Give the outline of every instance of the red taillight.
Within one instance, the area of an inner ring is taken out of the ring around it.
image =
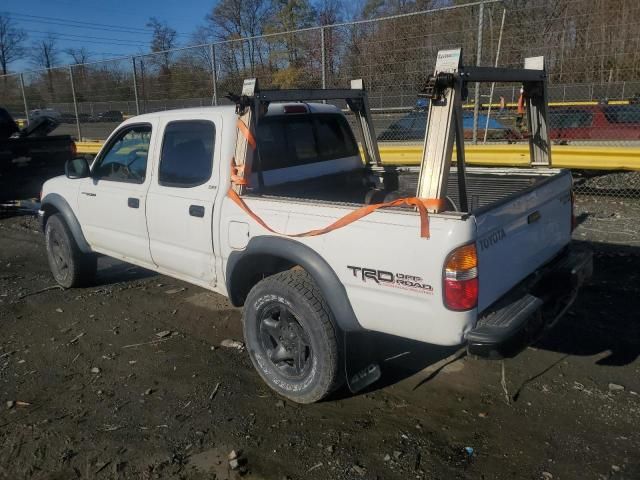
[[[284,108],[284,113],[308,113],[308,110],[306,106],[301,104],[297,104],[299,105],[285,105]]]
[[[451,310],[459,311],[472,309],[477,306],[479,284],[478,281],[478,269],[477,254],[475,245],[469,244],[458,248],[449,254],[445,263],[444,276],[444,302],[446,307]]]
[[[445,303],[448,308],[452,310],[466,310],[476,307],[478,296],[478,277],[471,279],[458,281],[445,279]]]

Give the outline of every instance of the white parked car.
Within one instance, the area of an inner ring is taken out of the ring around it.
[[[242,307],[246,348],[258,372],[271,388],[296,402],[307,403],[321,399],[342,383],[343,333],[361,330],[378,331],[435,345],[467,345],[470,353],[491,357],[515,353],[568,308],[578,288],[591,274],[591,254],[572,250],[572,181],[570,171],[546,168],[528,169],[467,168],[469,211],[459,211],[454,187],[445,210],[428,216],[429,239],[420,235],[420,213],[407,209],[384,209],[323,235],[294,237],[296,233],[323,227],[368,203],[377,202],[353,134],[343,113],[334,106],[317,103],[271,104],[257,128],[256,141],[260,156],[259,170],[244,173],[252,186],[239,195],[253,216],[229,195],[239,122],[233,105],[157,112],[127,119],[114,131],[90,166],[82,158],[69,163],[66,175],[45,182],[40,213],[51,271],[58,283],[68,289],[90,282],[96,270],[96,253],[111,256],[228,296],[233,304]],[[418,170],[410,167],[398,169],[397,192],[387,192],[387,199],[415,192]]]

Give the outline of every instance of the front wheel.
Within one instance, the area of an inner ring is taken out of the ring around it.
[[[244,335],[250,357],[260,376],[273,390],[292,401],[305,404],[320,400],[336,388],[338,384],[338,349],[337,334],[332,323],[332,314],[318,287],[306,270],[295,269],[276,274],[266,278],[254,286],[247,297],[243,314]]]
[[[97,259],[94,254],[81,252],[74,238],[64,220],[60,214],[54,214],[47,221],[45,229],[45,239],[48,262],[52,273],[57,283],[63,287],[68,288],[87,285],[95,278],[97,266]]]

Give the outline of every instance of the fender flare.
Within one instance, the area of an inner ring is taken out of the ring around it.
[[[245,250],[232,252],[227,262],[226,269],[226,284],[229,297],[233,305],[239,306],[243,303],[238,294],[238,288],[234,288],[235,275],[238,271],[238,266],[242,260],[252,256],[267,255],[279,257],[303,268],[310,274],[319,287],[332,312],[338,327],[345,332],[359,331],[363,330],[353,310],[344,286],[331,266],[313,249],[299,242],[287,238],[272,236],[253,237],[249,242]]]
[[[46,224],[46,220],[50,215],[46,207],[49,205],[55,208],[63,217],[77,244],[79,249],[84,253],[89,253],[92,251],[84,236],[78,220],[69,204],[61,195],[54,193],[49,193],[42,200],[40,209],[44,212],[41,218],[41,224],[43,232]]]

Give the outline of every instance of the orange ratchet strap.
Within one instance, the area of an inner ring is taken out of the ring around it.
[[[232,158],[231,163],[231,181],[233,185],[240,186],[244,186],[248,185],[248,181],[246,177],[248,173],[245,167],[247,165],[237,165],[235,162],[235,158]],[[255,138],[246,124],[240,119],[238,119],[237,124],[238,131],[243,135],[252,149],[255,150],[257,145]]]
[[[429,222],[427,208],[440,208],[444,206],[444,200],[430,199],[422,199],[413,197],[397,199],[393,201],[380,204],[368,205],[355,210],[342,217],[326,227],[296,234],[286,234],[278,232],[267,225],[258,215],[254,213],[236,192],[232,188],[228,192],[229,198],[265,229],[273,233],[290,237],[310,237],[325,234],[348,225],[370,214],[379,209],[400,206],[412,206],[417,207],[420,217],[420,236],[427,239],[430,237],[429,226]]]
[[[291,237],[308,237],[322,235],[346,226],[370,214],[379,209],[400,206],[413,206],[417,208],[420,216],[420,237],[429,239],[430,235],[429,229],[428,208],[439,209],[444,207],[446,201],[438,199],[424,199],[413,197],[397,199],[393,201],[384,203],[364,206],[347,214],[326,227],[296,234],[284,234],[273,229],[269,226],[254,212],[250,208],[231,187],[226,195],[246,213],[265,229],[276,234]],[[246,170],[244,165],[236,165],[235,158],[231,160],[231,185],[242,186],[249,184],[244,176]],[[256,149],[256,140],[247,125],[240,118],[237,123],[237,127],[252,148]]]
[[[256,148],[256,141],[248,126],[240,119],[238,119],[237,123],[237,127],[240,132],[241,132],[246,139],[250,146],[255,150]]]
[[[231,165],[231,181],[233,185],[240,186],[245,186],[249,184],[246,178],[244,178],[245,171],[245,165],[237,165],[235,162],[235,158],[232,158]]]

